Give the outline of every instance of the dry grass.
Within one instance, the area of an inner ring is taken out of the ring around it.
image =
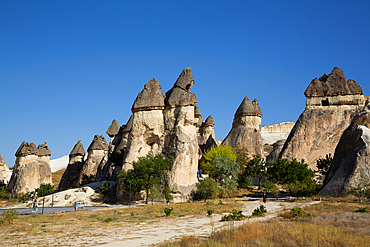
[[[54,188],[58,187],[64,173],[66,169],[62,169],[57,171],[53,173],[52,174],[52,183],[54,183],[56,187]]]
[[[183,238],[177,242],[167,243],[159,245],[163,247],[174,246],[239,246],[370,246],[370,214],[366,213],[354,213],[353,211],[359,207],[366,207],[370,208],[370,202],[364,203],[354,202],[353,199],[332,199],[331,201],[323,202],[303,209],[312,215],[309,217],[302,217],[288,218],[280,217],[264,222],[247,222],[238,228],[225,230],[218,232],[209,238],[205,240],[192,236]]]

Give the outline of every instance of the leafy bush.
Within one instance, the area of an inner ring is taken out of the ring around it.
[[[218,203],[219,205],[223,205],[223,201],[222,203],[221,198]]]
[[[104,220],[103,221],[103,222],[108,223],[112,221],[113,219],[110,217],[109,217]]]
[[[228,215],[226,215],[221,218],[221,221],[228,221],[241,220],[247,217],[241,213],[243,212],[241,211],[239,211],[235,209]]]
[[[81,182],[79,186],[82,186],[90,183],[94,177],[94,175],[91,175],[89,176],[85,174],[84,175],[83,173]]]
[[[54,192],[53,187],[50,183],[46,184],[45,192],[45,196],[48,195],[53,194]],[[34,193],[35,192],[37,192],[39,197],[42,197],[44,194],[44,184],[42,184],[38,187],[40,188],[35,189]]]
[[[318,173],[320,176],[321,180],[324,180],[332,163],[333,159],[333,158],[330,153],[328,154],[327,154],[325,158],[320,158],[322,159],[317,160],[316,168],[319,169],[315,172]]]
[[[172,190],[167,186],[166,185],[162,192],[162,196],[165,198],[166,202],[167,203],[169,203],[172,199],[173,201],[173,195],[171,194],[175,192]]]
[[[307,213],[300,208],[292,208],[290,212],[294,218],[295,217],[297,216],[300,217],[304,217],[311,216],[309,215],[311,214]]]
[[[32,192],[28,192],[24,193],[20,193],[18,196],[18,201],[23,203],[29,200],[30,198],[31,193],[34,193]]]
[[[164,211],[166,215],[166,216],[170,216],[172,213],[174,209],[172,207],[170,208],[165,208]]]
[[[3,214],[3,218],[1,222],[3,223],[7,222],[6,223],[10,224],[13,220],[18,218],[19,216],[17,211],[13,209],[9,210],[4,210]]]
[[[196,184],[197,190],[194,195],[194,200],[200,200],[204,199],[205,201],[208,200],[206,199],[217,198],[217,194],[219,190],[217,182],[213,179],[208,177]]]
[[[249,176],[244,175],[243,173],[239,173],[237,179],[237,183],[239,188],[247,188],[251,186],[252,186],[253,178]]]
[[[208,216],[212,216],[213,212],[213,210],[212,209],[208,209],[207,212]]]
[[[252,213],[252,217],[261,216],[263,216],[266,212],[267,214],[267,211],[265,207],[266,206],[260,205],[260,207],[255,209]]]
[[[366,207],[358,207],[358,209],[354,210],[354,212],[367,213],[369,213],[370,211],[368,211]]]

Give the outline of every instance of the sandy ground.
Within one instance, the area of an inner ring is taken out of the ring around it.
[[[213,231],[217,231],[224,228],[236,227],[243,224],[254,221],[262,221],[276,216],[280,211],[296,207],[302,207],[318,203],[318,201],[302,203],[295,202],[273,201],[268,201],[265,205],[268,211],[265,217],[261,217],[249,219],[242,221],[235,221],[234,226],[229,222],[221,222],[222,214],[215,214],[211,217],[203,216],[167,217],[159,218],[158,220],[138,223],[126,223],[120,227],[106,225],[100,228],[96,227],[80,229],[78,225],[71,224],[66,227],[60,226],[63,233],[57,234],[41,234],[37,236],[30,236],[14,233],[17,239],[16,244],[11,240],[11,236],[7,235],[7,239],[0,242],[0,246],[28,246],[32,245],[45,246],[142,246],[148,246],[166,241],[172,241],[186,235],[209,236]],[[244,201],[242,209],[244,215],[250,215],[254,209],[260,206],[261,201]]]

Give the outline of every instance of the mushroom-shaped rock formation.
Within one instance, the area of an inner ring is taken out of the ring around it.
[[[81,142],[81,140],[79,140],[75,145],[71,151],[69,155],[69,163],[65,171],[59,184],[59,189],[61,190],[65,190],[70,188],[74,188],[79,186],[81,182],[82,178],[82,169],[84,162],[83,158],[84,158],[85,153],[84,148]]]
[[[117,120],[115,118],[112,122],[112,123],[109,127],[106,133],[107,134],[112,138],[118,134],[120,130],[120,126]]]
[[[107,151],[108,147],[108,143],[107,145],[105,138],[101,135],[95,135],[93,140],[89,147],[88,146],[88,151],[96,150],[100,150]]]
[[[196,126],[197,128],[201,127],[204,122],[204,120],[202,116],[199,111],[199,107],[196,105],[194,105],[194,118],[197,119],[198,119]]]
[[[308,87],[305,93],[307,98],[305,110],[300,116],[291,131],[278,158],[305,160],[311,169],[315,169],[317,160],[324,157],[329,153],[333,154],[344,131],[350,124],[353,118],[364,106],[366,99],[361,88],[355,81],[351,80],[346,81],[342,69],[335,67],[330,75],[326,74],[319,79],[314,79]]]
[[[8,183],[10,179],[12,172],[8,167],[7,163],[3,160],[2,156],[0,154],[0,181],[5,181],[3,182]]]
[[[218,145],[218,142],[215,136],[214,128],[212,127],[216,124],[215,123],[211,115],[207,117],[206,121],[202,124],[201,128],[199,128],[198,133],[198,144],[202,152],[203,153],[213,146]]]
[[[246,96],[235,113],[232,128],[228,135],[224,140],[222,144],[225,145],[236,145],[242,148],[247,148],[249,155],[263,155],[263,147],[262,140],[259,128],[261,124],[262,111],[258,105],[257,98],[252,103]]]
[[[195,95],[189,92],[189,91],[194,84],[193,76],[191,74],[191,68],[187,68],[182,71],[182,72],[178,78],[172,89],[170,90],[164,95],[166,107],[172,108],[178,106],[189,106],[189,105],[193,106],[197,103],[197,99]]]
[[[336,148],[332,164],[324,181],[322,189],[319,194],[325,196],[339,196],[344,194],[353,187],[362,186],[360,185],[370,180],[370,130],[368,125],[370,117],[370,105],[368,101],[363,110],[355,116],[351,124],[343,133],[337,147]]]
[[[208,116],[204,124],[202,124],[206,127],[207,126],[212,126],[212,128],[215,124],[214,120],[211,115],[209,116]]]
[[[144,89],[139,93],[132,107],[132,112],[147,110],[159,109],[163,109],[164,107],[164,98],[163,94],[161,90],[161,87],[158,82],[158,81],[154,78],[144,85]]]
[[[83,175],[92,176],[90,175],[96,176],[97,172],[99,166],[104,166],[107,161],[108,157],[107,158],[108,150],[108,145],[106,142],[104,137],[100,135],[95,135],[93,140],[88,149],[88,155],[83,165],[81,173],[81,177]]]
[[[34,143],[30,143],[23,141],[15,154],[17,158],[13,171],[12,175],[9,182],[8,189],[10,193],[15,195],[21,193],[25,193],[39,187],[43,183],[52,183],[52,178],[50,164],[50,157],[51,153],[46,143],[40,144],[38,149]]]

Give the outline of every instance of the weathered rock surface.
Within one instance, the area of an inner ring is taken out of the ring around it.
[[[103,161],[105,164],[108,158],[107,152],[108,150],[108,144],[107,144],[105,139],[103,136],[95,135],[94,138],[87,151],[88,152],[86,160],[84,162],[83,166],[81,170],[81,176],[84,175],[91,176],[91,175],[95,176],[97,172],[97,170],[99,166]]]
[[[112,122],[112,123],[109,127],[106,133],[107,134],[112,138],[118,134],[120,129],[120,126],[116,119],[115,118]]]
[[[0,181],[5,181],[3,182],[8,183],[10,179],[12,172],[9,168],[7,164],[3,159],[1,155],[0,156]]]
[[[67,167],[65,171],[59,184],[59,189],[61,190],[65,190],[71,188],[78,187],[80,184],[82,179],[82,175],[81,171],[83,166],[85,152],[84,151],[83,145],[81,144],[81,140],[79,140],[72,150],[70,154],[69,155],[69,162]]]
[[[8,189],[10,193],[14,194],[25,193],[39,187],[42,183],[52,183],[52,177],[50,165],[50,157],[51,153],[46,143],[41,144],[37,149],[35,143],[22,142],[16,153],[16,161],[11,178],[9,182]]]
[[[161,87],[158,82],[158,81],[154,78],[144,85],[144,89],[140,92],[135,101],[132,107],[132,112],[147,110],[162,109],[164,108],[164,98],[163,94],[161,90]]]
[[[368,126],[370,118],[370,105],[368,101],[367,104],[361,112],[355,116],[351,124],[344,132],[336,148],[332,164],[324,181],[324,185],[320,193],[320,195],[340,196],[344,192],[352,187],[356,187],[362,183],[370,180],[370,129],[364,125]]]
[[[269,125],[265,125],[261,127],[260,126],[260,131],[262,139],[263,144],[267,144],[271,145],[280,140],[286,140],[288,136],[295,123],[293,122],[281,122],[283,123],[278,123]]]
[[[282,149],[285,142],[285,140],[280,140],[271,145],[273,146],[273,149],[266,158],[266,162],[272,163],[275,162],[279,155]]]
[[[213,146],[217,146],[218,145],[218,141],[215,136],[214,127],[213,127],[215,124],[214,120],[211,115],[209,116],[208,116],[206,120],[198,129],[198,144],[202,152],[203,153],[204,153],[210,148]]]
[[[286,158],[290,160],[294,158],[299,160],[304,159],[312,170],[316,167],[316,161],[320,158],[324,158],[326,154],[333,154],[343,132],[350,124],[354,116],[363,108],[365,101],[365,97],[361,94],[354,95],[353,93],[362,93],[362,90],[357,89],[353,80],[348,83],[345,79],[343,73],[339,68],[334,68],[333,72],[329,75],[324,75],[320,80],[314,79],[309,86],[305,93],[307,97],[306,108],[297,121],[289,135],[279,156],[281,158]],[[353,101],[349,98],[342,98],[340,102],[338,97],[352,97]],[[352,95],[344,95],[350,93]]]
[[[259,128],[261,124],[262,111],[261,110],[256,99],[252,103],[247,96],[245,97],[235,114],[233,123],[232,128],[228,135],[221,144],[226,145],[236,145],[242,148],[247,148],[249,155],[263,155],[263,147],[261,135]]]

